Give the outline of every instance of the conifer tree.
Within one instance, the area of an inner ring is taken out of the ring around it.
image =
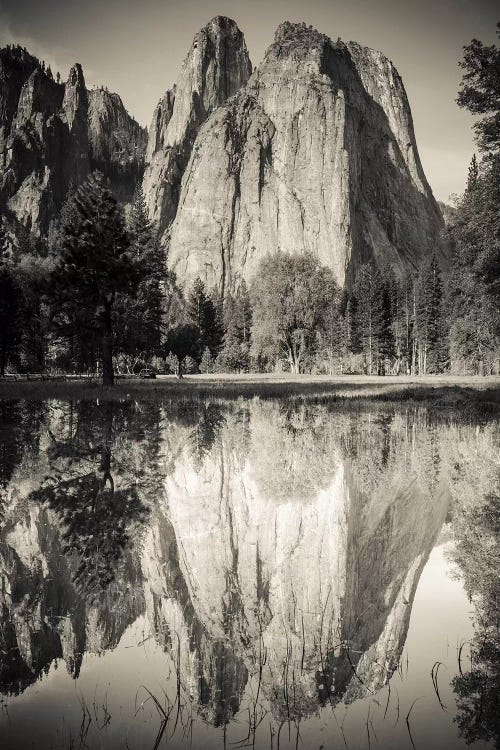
[[[196,353],[194,357],[198,363],[200,361],[205,347],[208,347],[213,357],[217,355],[221,345],[222,333],[216,306],[210,296],[206,293],[205,286],[202,280],[198,277],[195,281],[187,302],[187,315],[189,322],[198,330],[198,340]]]
[[[242,343],[250,344],[251,335],[252,317],[252,311],[250,293],[244,279],[242,279],[237,291],[235,299],[237,320],[237,323]]]
[[[2,223],[0,227],[0,376],[4,377],[7,364],[16,354],[19,342],[20,290],[16,282],[9,250],[9,243],[6,229]]]
[[[200,369],[199,367],[201,373],[206,374],[211,373],[213,368],[213,359],[210,352],[209,348],[205,346],[200,364]]]
[[[484,151],[492,153],[500,149],[500,48],[495,45],[487,46],[477,39],[473,39],[470,43],[464,47],[464,57],[460,65],[463,71],[461,85],[457,100],[459,106],[469,110],[473,114],[483,116],[475,122],[476,139],[480,148]],[[500,21],[496,26],[497,34],[500,38]]]
[[[125,228],[123,213],[111,191],[106,187],[103,176],[95,171],[69,199],[62,213],[59,231],[59,256],[56,260],[57,265],[52,278],[53,287],[61,303],[75,302],[88,312],[100,333],[103,385],[114,384],[113,358],[113,313],[117,295],[133,292],[138,279],[138,269]]]
[[[438,372],[442,359],[440,350],[443,343],[442,308],[442,285],[440,269],[434,254],[423,261],[416,284],[416,305],[415,336],[417,348],[418,372],[423,375]]]
[[[469,191],[474,189],[477,184],[479,173],[478,162],[475,154],[474,153],[468,169],[467,190]]]
[[[487,46],[474,38],[464,49],[464,57],[460,65],[464,72],[457,100],[458,104],[478,117],[474,126],[477,143],[484,156],[479,165],[474,157],[469,173],[467,188],[457,208],[457,219],[449,230],[454,249],[453,266],[447,298],[450,332],[450,354],[453,368],[478,373],[499,371],[500,363],[500,235],[500,116],[500,47],[493,45]],[[500,23],[496,33],[500,36]]]
[[[250,366],[250,347],[252,315],[250,296],[246,283],[243,279],[235,295],[228,294],[224,300],[223,313],[223,325],[224,329],[223,346],[221,353],[221,366],[231,371],[247,371]]]
[[[380,272],[373,262],[360,265],[356,275],[353,290],[356,301],[356,323],[361,349],[365,357],[368,374],[377,374],[379,362],[384,346],[384,338],[388,329],[386,317],[387,313],[387,302],[384,298],[384,289],[383,280]]]
[[[128,230],[132,252],[138,271],[138,281],[133,298],[129,295],[121,295],[117,301],[117,305],[120,324],[120,334],[118,343],[122,351],[136,355],[143,351],[146,355],[159,354],[162,339],[165,298],[165,285],[166,273],[164,253],[157,239],[155,230],[149,219],[142,191],[139,187],[135,194],[128,221]]]

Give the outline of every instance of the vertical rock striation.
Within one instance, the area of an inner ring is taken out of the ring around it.
[[[177,213],[170,232],[169,264],[185,286],[198,276],[223,292],[238,285],[240,278],[251,279],[263,255],[280,250],[288,253],[310,251],[334,271],[340,286],[345,284],[358,264],[370,258],[387,261],[399,272],[415,268],[422,256],[438,248],[442,218],[420,164],[409,106],[401,80],[392,64],[381,54],[353,43],[335,42],[305,25],[285,23],[279,27],[263,61],[245,86],[212,113],[199,131],[183,178]]]
[[[155,109],[149,135],[143,188],[150,216],[157,224],[161,233],[166,230],[175,216],[182,176],[189,160],[194,142],[201,126],[210,114],[244,85],[251,75],[251,65],[243,35],[233,20],[219,16],[211,20],[195,37],[183,65],[177,86],[172,91],[168,91]]]

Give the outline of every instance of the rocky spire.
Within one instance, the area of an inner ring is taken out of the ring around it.
[[[0,50],[0,199],[18,219],[39,234],[45,234],[65,199],[70,184],[76,185],[86,177],[91,169],[100,169],[110,180],[112,188],[121,200],[130,200],[143,170],[146,132],[127,112],[118,96],[102,90],[87,92],[81,65],[74,64],[65,85],[55,82],[36,58],[20,48]]]
[[[63,107],[70,130],[74,130],[81,126],[86,122],[88,106],[88,100],[84,77],[81,65],[77,62],[71,69],[65,87],[63,103]]]
[[[147,139],[147,131],[128,114],[119,95],[97,87],[88,92],[89,105],[88,112],[88,134],[91,165],[110,177],[112,189],[120,200],[127,201],[131,199],[133,190],[142,177],[144,165],[144,155]]]
[[[88,174],[90,170],[87,119],[89,105],[83,72],[80,64],[76,63],[71,69],[64,90],[63,109],[69,130],[68,155],[67,165],[68,185],[71,180],[75,184],[79,184]]]
[[[217,15],[197,34],[183,63],[178,83],[174,92],[168,92],[156,108],[150,130],[147,150],[148,162],[144,176],[143,189],[151,218],[156,222],[161,232],[168,228],[176,212],[181,179],[189,159],[194,141],[201,126],[210,114],[243,86],[251,75],[252,68],[243,35],[233,20]]]

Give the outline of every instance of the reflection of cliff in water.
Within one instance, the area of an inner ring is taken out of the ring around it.
[[[416,585],[448,509],[448,495],[440,455],[445,428],[429,423],[425,413],[345,414],[318,405],[282,406],[276,403],[242,402],[226,408],[210,404],[170,407],[119,405],[110,406],[49,404],[34,442],[12,469],[3,493],[5,523],[0,538],[1,577],[1,647],[8,656],[0,671],[2,692],[20,691],[46,671],[54,659],[62,658],[77,677],[83,653],[114,648],[127,627],[145,610],[158,641],[170,652],[179,670],[182,686],[208,721],[223,725],[237,710],[250,680],[260,700],[270,703],[273,713],[282,717],[309,714],[325,701],[351,701],[384,685],[397,666],[405,640]]]
[[[148,581],[145,591],[154,592],[154,602],[149,605],[164,630],[183,633],[182,671],[191,693],[196,694],[198,677],[212,664],[212,644],[229,644],[240,661],[230,664],[241,676],[228,675],[228,686],[243,685],[245,673],[260,675],[260,690],[279,715],[308,713],[325,701],[351,700],[381,687],[397,666],[407,630],[413,597],[419,576],[446,515],[448,502],[433,430],[418,429],[413,419],[378,419],[331,414],[322,407],[303,408],[288,413],[275,404],[259,404],[227,416],[218,438],[200,466],[192,460],[190,433],[179,430],[173,439],[178,455],[165,481],[165,515],[168,519],[179,577],[189,604],[177,608],[175,595],[164,581],[158,545],[163,533],[152,524],[142,568]],[[241,444],[241,421],[250,425],[245,445]],[[199,622],[203,623],[202,644],[197,636]],[[202,689],[197,697],[203,703]]]

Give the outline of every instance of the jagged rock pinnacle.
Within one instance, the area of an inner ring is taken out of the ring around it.
[[[210,114],[243,86],[251,75],[252,69],[243,34],[233,20],[222,16],[217,16],[195,35],[192,45],[183,63],[179,79],[174,92],[167,92],[155,110],[150,130],[147,151],[147,164],[143,184],[143,189],[151,218],[156,222],[161,233],[167,229],[175,215],[182,176],[189,159],[194,141],[200,128]]]

